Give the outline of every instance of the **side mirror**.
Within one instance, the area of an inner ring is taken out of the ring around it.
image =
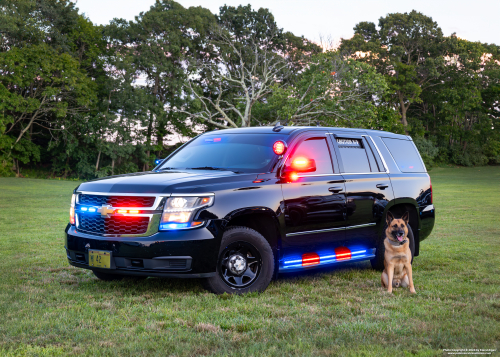
[[[296,173],[316,172],[316,167],[315,160],[304,157],[297,157],[295,158],[294,158],[291,164],[284,167],[283,172],[284,175],[295,172]]]

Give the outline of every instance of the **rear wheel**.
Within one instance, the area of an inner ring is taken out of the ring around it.
[[[111,281],[124,279],[122,275],[111,274],[93,270],[93,274],[98,278],[101,280],[106,281]]]
[[[376,253],[374,258],[370,260],[373,269],[380,271],[384,271],[384,263],[385,247],[384,243],[385,237],[385,231],[387,227],[384,227],[384,232],[383,236],[379,240],[378,244],[376,248]],[[414,237],[411,226],[408,224],[408,234],[409,244],[411,252],[412,258],[411,262],[413,263],[413,259],[415,250],[415,242]]]
[[[256,231],[247,227],[230,227],[223,235],[217,265],[216,275],[212,277],[203,279],[202,282],[204,288],[216,294],[221,294],[225,293],[232,294],[242,294],[250,292],[261,292],[265,290],[271,281],[274,271],[274,256],[271,247],[264,237]]]

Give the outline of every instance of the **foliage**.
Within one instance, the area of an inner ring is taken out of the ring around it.
[[[312,57],[308,67],[298,75],[293,85],[286,87],[275,85],[272,96],[268,99],[267,110],[274,114],[274,118],[284,120],[289,118],[293,124],[302,125],[315,125],[319,123],[326,126],[352,126],[372,128],[378,128],[376,99],[384,94],[387,88],[383,77],[376,72],[373,66],[350,59],[344,61],[337,52],[326,52]]]
[[[356,33],[352,39],[342,40],[341,49],[357,60],[372,64],[385,78],[389,88],[380,105],[398,111],[405,131],[414,137],[428,140],[415,140],[423,145],[425,160],[431,166],[433,161],[469,166],[497,162],[496,143],[500,141],[500,87],[500,54],[498,46],[471,42],[457,38],[454,34],[446,38],[436,23],[430,18],[413,10],[411,13],[393,14],[380,18],[378,29],[373,23],[361,22],[354,28]],[[432,142],[439,151],[433,158],[428,144]]]
[[[438,154],[439,150],[432,141],[420,136],[414,138],[414,142],[428,170],[434,166],[434,159]]]
[[[320,48],[309,41],[284,32],[276,23],[271,13],[266,9],[252,10],[250,5],[240,7],[225,6],[221,7],[217,25],[212,26],[208,37],[209,43],[214,52],[210,62],[204,58],[191,61],[192,74],[187,82],[186,91],[194,99],[191,107],[179,107],[179,112],[184,113],[194,119],[220,128],[233,127],[246,127],[255,125],[256,121],[252,113],[254,107],[266,102],[276,89],[284,88],[290,83],[293,71],[301,69],[301,64],[310,52],[319,52]]]
[[[457,165],[500,164],[500,47],[444,35],[435,20],[418,12],[392,13],[380,18],[379,23],[361,22],[354,27],[355,36],[342,40],[339,50],[323,49],[311,41],[280,28],[269,9],[223,5],[217,15],[201,7],[185,8],[172,0],[160,0],[133,20],[115,19],[107,26],[96,26],[78,11],[74,2],[67,0],[1,0],[0,5],[0,176],[22,175],[23,170],[48,170],[50,177],[78,177],[86,179],[151,168],[155,158],[164,157],[178,145],[179,139],[169,140],[174,133],[184,141],[202,131],[221,128],[273,124],[278,121],[293,125],[326,125],[378,129],[411,135],[419,147],[427,165],[452,163]]]

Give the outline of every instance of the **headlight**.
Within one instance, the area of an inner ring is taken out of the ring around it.
[[[76,194],[73,194],[71,199],[70,214],[70,223],[71,225],[75,225],[75,210]]]
[[[211,206],[214,200],[214,196],[176,196],[168,198],[165,204],[160,224],[159,230],[165,230],[188,229],[197,227],[203,224],[203,221],[193,221],[196,214],[201,208]]]

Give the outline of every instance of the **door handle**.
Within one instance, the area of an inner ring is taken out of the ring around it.
[[[336,186],[334,187],[330,187],[328,190],[333,193],[337,193],[342,191],[343,189],[342,187]]]
[[[383,183],[385,184],[377,184],[376,187],[382,190],[383,190],[388,187],[388,184],[387,184]]]

